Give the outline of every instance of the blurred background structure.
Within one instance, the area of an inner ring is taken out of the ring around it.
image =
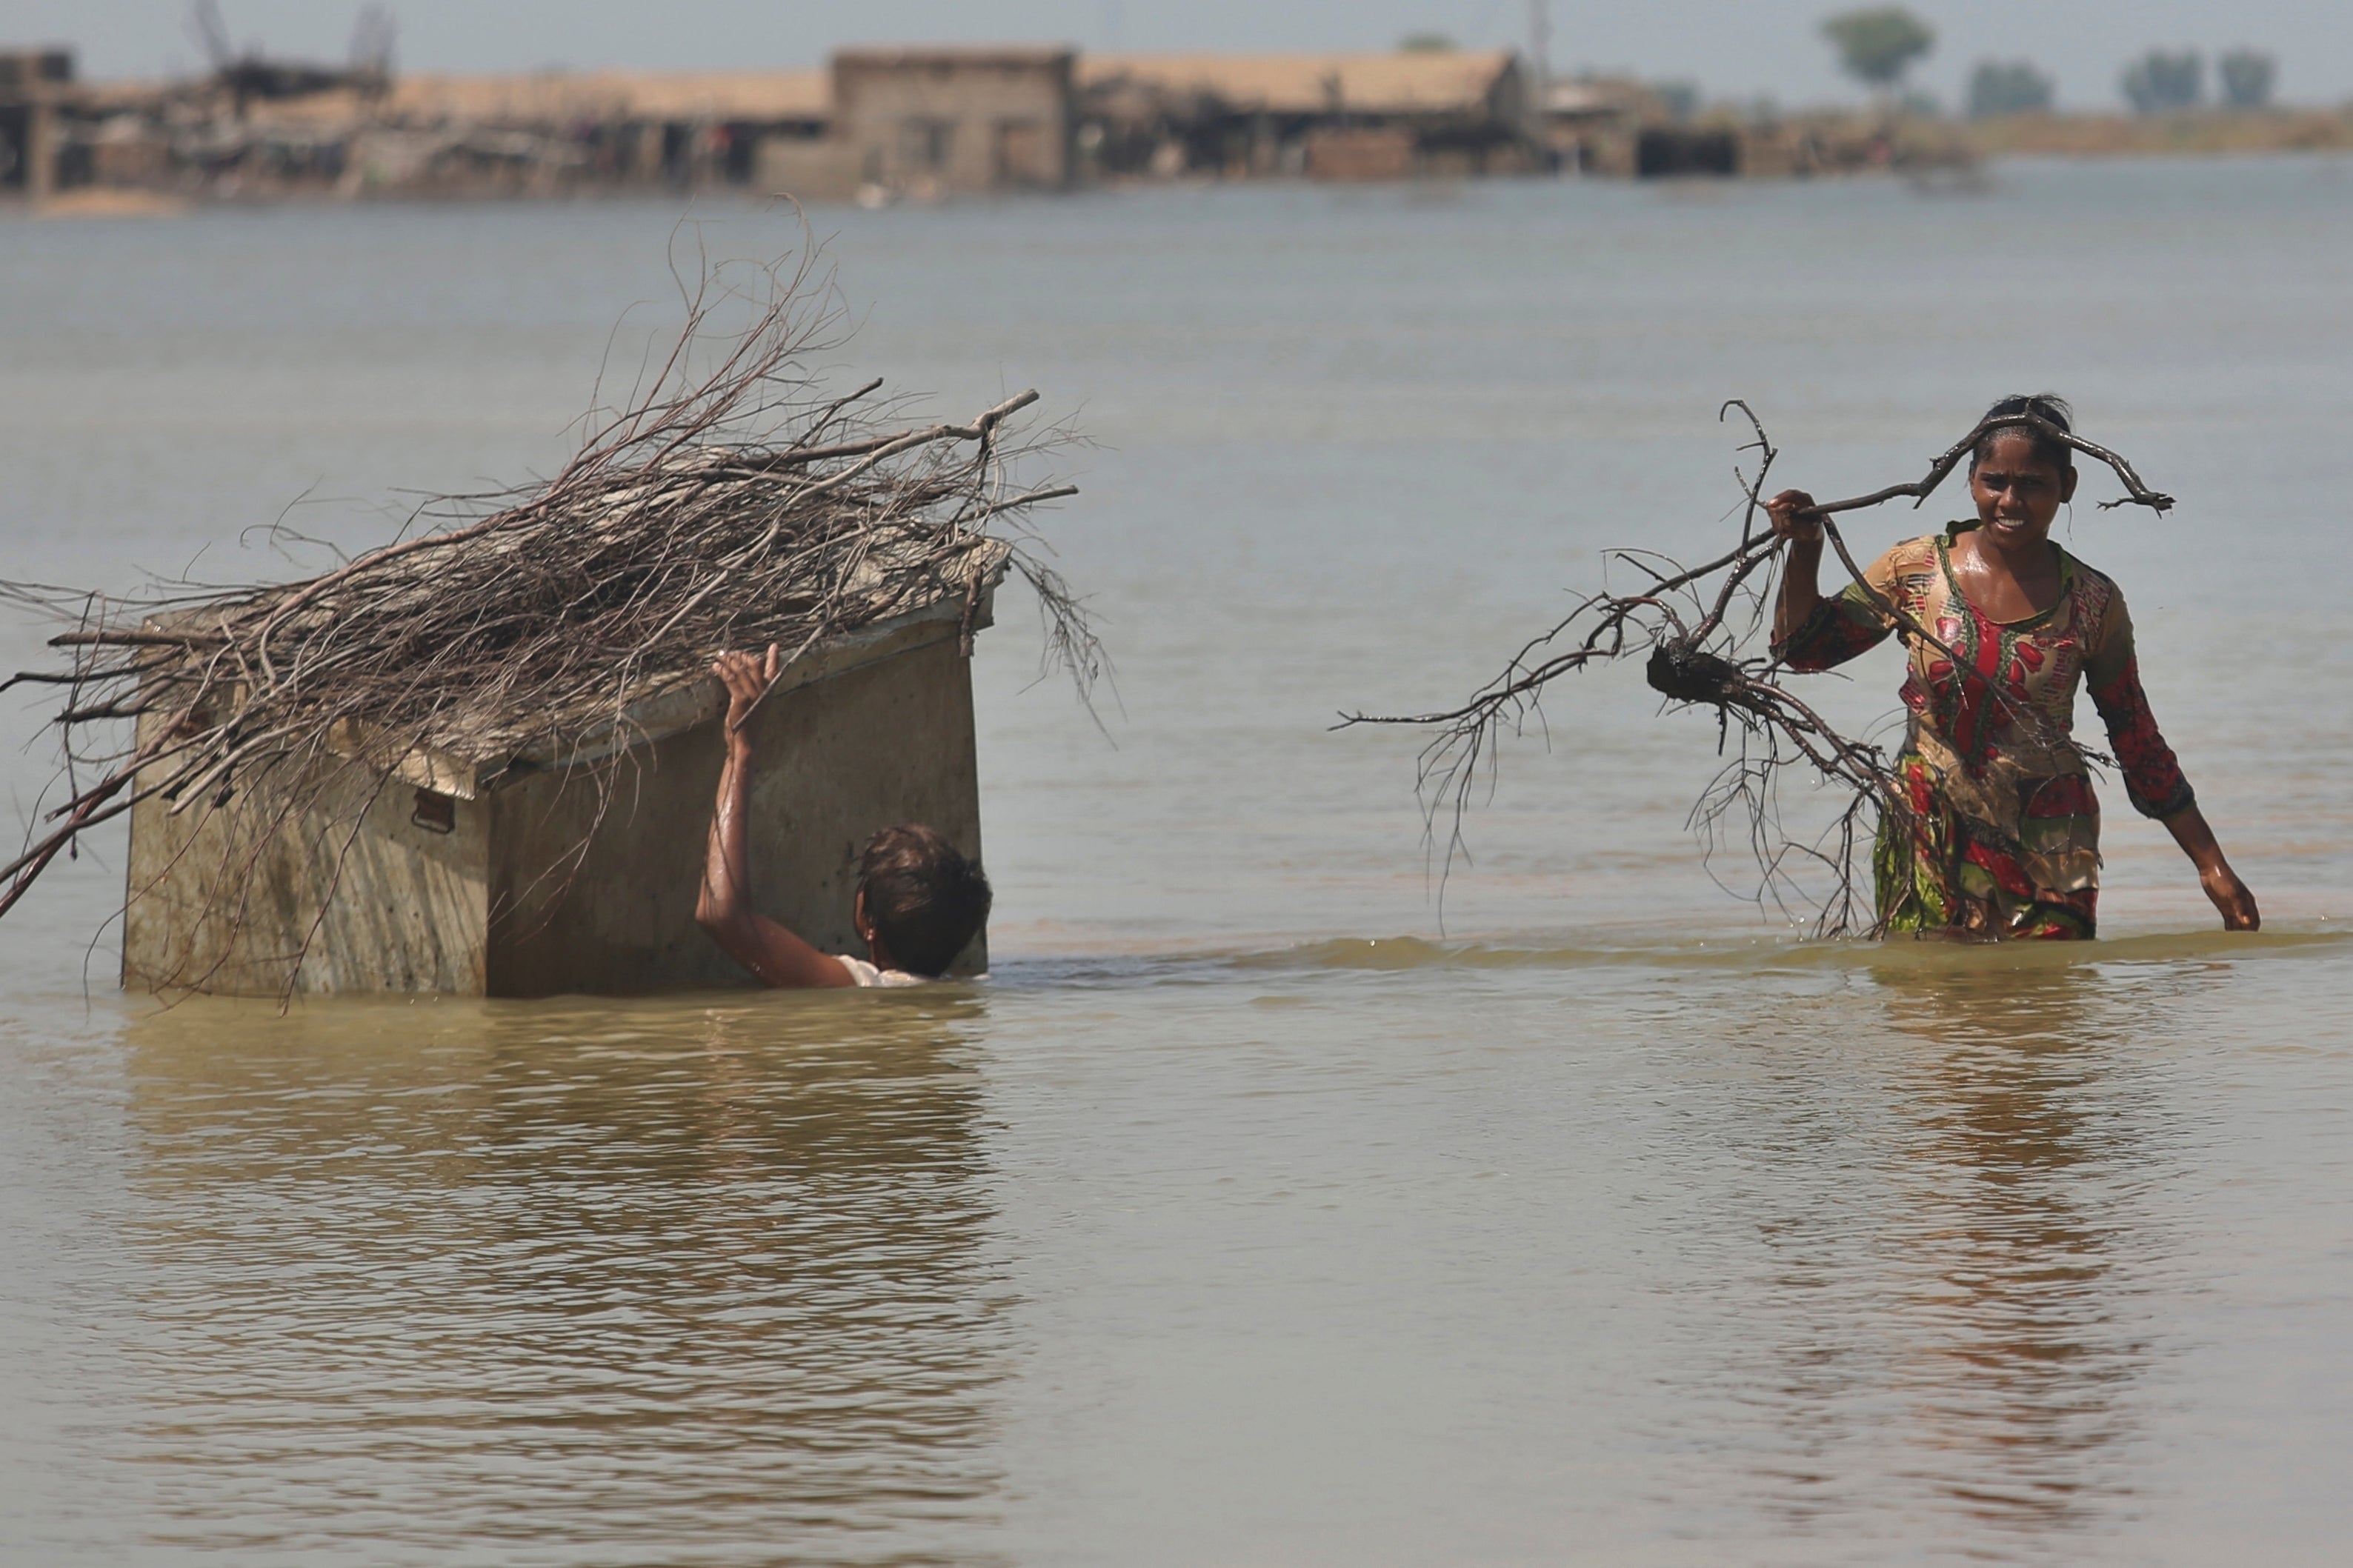
[[[1409,34],[1393,51],[1261,54],[1089,53],[1069,46],[905,46],[838,48],[822,68],[400,74],[395,68],[396,18],[380,5],[359,9],[346,61],[326,63],[234,47],[215,0],[198,0],[188,21],[207,68],[152,80],[83,82],[68,45],[0,50],[0,195],[54,201],[565,195],[668,188],[869,203],[1180,179],[1397,180],[1577,173],[1624,177],[1793,177],[1888,170],[1933,176],[1999,153],[2205,152],[2353,146],[2353,111],[2277,106],[2274,57],[2242,47],[2209,61],[2197,49],[2151,48],[2124,66],[2116,84],[2126,112],[2061,113],[2053,78],[2029,58],[1981,58],[1970,68],[1959,113],[1911,83],[1940,42],[1936,26],[1904,6],[1867,6],[1823,17],[1818,40],[1871,96],[1862,106],[1788,111],[1769,98],[1709,103],[1689,84],[1620,74],[1553,74],[1549,7],[1531,4],[1525,47],[1461,48],[1440,33]]]

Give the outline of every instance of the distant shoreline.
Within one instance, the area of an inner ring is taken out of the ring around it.
[[[2353,153],[2353,105],[2342,110],[2208,111],[2163,116],[2033,114],[1983,121],[1911,119],[1892,129],[1897,142],[1931,133],[1965,154],[1961,163],[2041,160],[2080,162],[2244,159]],[[0,217],[157,219],[219,209],[343,205],[462,205],[625,201],[737,202],[753,206],[786,198],[746,186],[675,185],[646,182],[533,188],[482,186],[353,188],[304,184],[175,190],[97,185],[70,186],[32,202],[15,193],[0,192]],[[1172,177],[1123,176],[1076,184],[1057,195],[1228,184],[1333,189],[1334,183],[1303,174],[1248,177],[1195,172]],[[1878,175],[1919,177],[1923,167],[1894,163],[1799,174],[1754,173],[1720,177],[1725,184],[1802,184]],[[1489,174],[1429,174],[1345,182],[1356,188],[1504,180],[1521,183],[1581,176],[1528,171]],[[915,199],[914,203],[1003,199],[1009,194],[970,191]],[[1614,183],[1655,183],[1590,172],[1581,177]],[[1717,175],[1683,176],[1672,183],[1717,183]],[[810,198],[812,207],[847,205],[847,200]]]
[[[2207,110],[2153,116],[2117,114],[2023,114],[1966,122],[1966,136],[1980,156],[2062,155],[2086,157],[2137,157],[2175,155],[2218,155],[2353,150],[2353,105],[2332,110]]]
[[[2200,109],[2151,115],[2039,111],[1978,120],[1878,108],[1704,108],[1631,77],[1554,77],[1507,48],[1245,55],[1085,54],[1071,47],[915,46],[835,50],[825,68],[394,76],[386,59],[336,68],[257,57],[226,60],[208,74],[147,82],[79,82],[69,48],[0,51],[0,185],[35,213],[134,216],[173,210],[175,204],[271,205],[290,202],[576,199],[691,192],[881,206],[979,195],[1250,181],[1381,184],[1571,175],[1625,180],[1806,180],[1893,173],[1924,184],[1965,188],[1989,158],[2203,156],[2353,150],[2353,108]]]

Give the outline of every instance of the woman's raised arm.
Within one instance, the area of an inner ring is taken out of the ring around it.
[[[1792,489],[1778,493],[1766,504],[1775,532],[1788,542],[1772,640],[1776,648],[1783,647],[1810,619],[1820,601],[1819,573],[1824,538],[1819,518],[1805,515],[1817,504],[1809,492]]]

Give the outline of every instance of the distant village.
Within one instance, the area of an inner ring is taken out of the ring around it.
[[[1896,109],[1785,115],[1765,108],[1707,111],[1634,79],[1549,77],[1516,51],[1432,47],[1313,55],[1097,55],[1052,47],[847,48],[819,69],[677,73],[605,71],[491,75],[396,74],[383,53],[332,68],[220,53],[209,72],[162,82],[83,82],[69,48],[0,50],[0,198],[41,203],[318,198],[551,196],[661,190],[715,191],[872,205],[989,193],[1052,192],[1148,181],[1271,179],[1379,181],[1575,174],[1613,177],[1799,177],[1886,170],[1928,179],[1968,169],[1987,151],[2224,151],[2250,138],[2242,121],[2140,126],[2096,117],[2013,116],[1993,129]],[[2353,124],[2342,114],[2275,115],[2257,130],[2262,145],[2353,145]]]

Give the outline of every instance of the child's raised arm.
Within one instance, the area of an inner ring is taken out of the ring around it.
[[[745,652],[723,652],[712,668],[727,688],[729,701],[723,731],[725,752],[710,836],[696,920],[722,948],[767,985],[781,987],[839,987],[855,985],[857,980],[840,959],[823,953],[788,929],[759,913],[752,904],[747,845],[752,757],[752,728],[759,703],[779,674],[779,649],[772,644],[764,657]]]

